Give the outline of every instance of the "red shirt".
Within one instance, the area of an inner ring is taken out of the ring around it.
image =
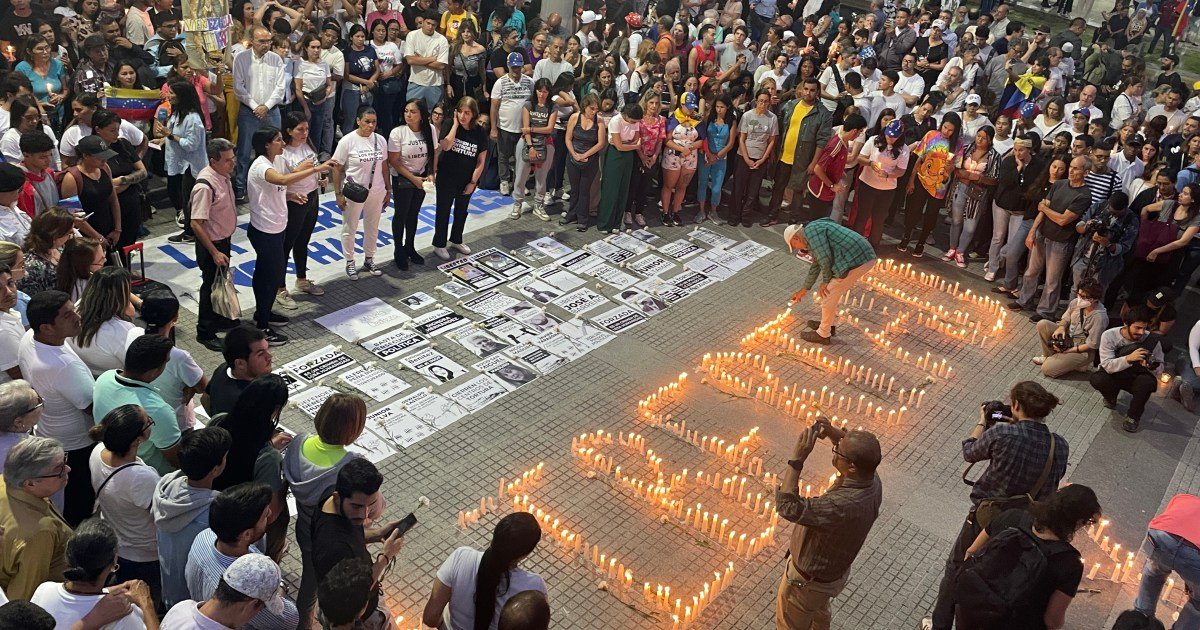
[[[834,133],[822,150],[818,160],[824,171],[826,177],[835,184],[842,178],[849,155],[849,147],[840,137],[839,133]],[[836,195],[833,187],[827,185],[815,174],[809,177],[808,184],[808,191],[821,201],[832,201]]]
[[[1188,494],[1177,494],[1170,501],[1165,510],[1150,521],[1149,527],[1155,529],[1179,536],[1196,546],[1200,547],[1200,496]]]

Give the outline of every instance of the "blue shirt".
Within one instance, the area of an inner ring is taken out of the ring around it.
[[[709,151],[714,154],[724,149],[728,145],[730,134],[730,125],[723,123],[711,122],[706,125],[707,138]]]
[[[179,175],[190,168],[194,178],[207,166],[206,135],[203,121],[199,113],[191,113],[181,119],[176,115],[172,115],[167,122],[168,131],[175,136],[175,140],[168,138],[165,144],[165,164],[168,175]]]
[[[15,70],[27,76],[32,84],[33,92],[39,102],[45,103],[49,101],[49,94],[61,91],[63,87],[63,81],[64,69],[62,63],[53,57],[50,61],[50,68],[48,74],[44,77],[35,71],[28,62],[22,61],[16,65]]]
[[[372,46],[368,45],[361,51],[354,50],[351,46],[344,51],[346,73],[361,79],[368,79],[375,73],[376,69],[377,54]],[[353,84],[347,82],[348,86]],[[354,85],[355,89],[359,86]]]

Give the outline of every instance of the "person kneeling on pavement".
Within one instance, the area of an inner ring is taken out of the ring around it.
[[[1116,408],[1117,398],[1121,390],[1129,391],[1132,395],[1123,429],[1129,432],[1137,431],[1148,399],[1156,389],[1158,376],[1162,372],[1163,356],[1160,337],[1148,331],[1151,315],[1146,307],[1138,306],[1130,309],[1123,326],[1107,330],[1102,335],[1099,349],[1100,369],[1092,374],[1089,380],[1092,386],[1104,396],[1104,405],[1112,410]]]
[[[1078,285],[1075,298],[1070,301],[1066,310],[1059,320],[1044,319],[1037,322],[1037,330],[1041,342],[1042,354],[1032,359],[1035,364],[1040,365],[1043,375],[1049,378],[1058,378],[1077,371],[1087,371],[1093,363],[1096,350],[1099,346],[1101,336],[1108,325],[1109,319],[1107,311],[1101,302],[1104,292],[1102,285],[1095,278],[1085,278]]]

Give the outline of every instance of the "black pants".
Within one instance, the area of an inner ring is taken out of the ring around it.
[[[555,131],[553,140],[555,149],[553,161],[553,169],[550,173],[547,180],[547,190],[552,191],[561,190],[566,176],[565,170],[566,166],[566,161],[569,156],[569,152],[566,148],[566,133],[565,129]]]
[[[570,221],[574,220],[579,222],[581,226],[587,226],[589,218],[590,191],[598,171],[598,155],[592,155],[585,164],[578,164],[573,160],[569,160],[567,166],[567,174],[571,187],[571,196],[569,207],[564,216],[565,220]]]
[[[788,215],[781,211],[785,191],[793,174],[793,166],[780,160],[776,164],[773,179],[773,186],[771,199],[767,211],[768,219],[779,219],[784,222],[788,222]],[[798,204],[799,200],[793,194],[793,203]],[[789,211],[794,210],[789,207]]]
[[[433,240],[433,246],[439,248],[447,247],[447,232],[449,229],[449,242],[462,244],[464,227],[468,212],[471,195],[462,193],[462,188],[452,188],[438,187],[436,198],[435,230]],[[453,209],[453,226],[450,225],[452,207]]]
[[[933,197],[920,182],[917,182],[912,194],[908,196],[905,215],[904,241],[914,240],[922,245],[935,226],[937,219],[944,204],[944,200]],[[915,232],[919,223],[921,231]]]
[[[172,205],[176,211],[182,210],[184,214],[184,221],[183,234],[194,235],[191,225],[191,211],[190,196],[195,183],[195,178],[189,169],[178,175],[168,175],[167,180],[167,192]]]
[[[136,562],[118,556],[118,569],[114,575],[116,583],[122,583],[131,580],[142,580],[148,585],[152,599],[157,609],[163,609],[162,596],[162,585],[159,561]]]
[[[647,190],[651,188],[653,171],[657,168],[657,161],[650,167],[646,167],[639,156],[635,158],[629,189],[627,204],[627,211],[635,215],[643,215],[647,204]]]
[[[408,186],[399,185],[403,178],[395,178],[392,189],[395,210],[392,222],[392,234],[394,241],[394,258],[400,261],[406,254],[415,253],[415,237],[420,210],[426,194],[423,188],[414,187],[407,180],[403,180]]]
[[[1092,373],[1089,378],[1090,384],[1108,400],[1115,401],[1121,390],[1131,392],[1132,399],[1129,405],[1128,417],[1136,421],[1140,421],[1148,399],[1157,390],[1157,381],[1154,374],[1143,368],[1137,367],[1132,367],[1112,374],[1101,369]]]
[[[305,203],[299,204],[288,201],[288,216],[287,227],[284,233],[285,269],[287,256],[289,252],[295,265],[297,279],[306,279],[308,252],[308,245],[316,223],[319,211],[319,189],[315,189],[307,195]],[[286,277],[282,277],[280,287],[284,287]]]
[[[768,170],[765,164],[756,169],[751,169],[741,155],[729,159],[735,160],[734,179],[734,191],[729,206],[729,213],[728,218],[730,223],[740,223],[745,214],[754,214],[760,211],[760,202],[759,197],[763,181]]]
[[[197,337],[201,339],[210,339],[214,337],[219,327],[218,323],[225,319],[214,312],[212,304],[212,291],[215,278],[218,269],[209,251],[197,241],[196,246],[196,260],[201,272],[202,282],[199,293],[198,306]],[[231,239],[228,238],[213,242],[214,247],[220,252],[229,257],[231,253]]]
[[[518,185],[524,185],[526,182],[514,182],[515,172],[515,155],[518,142],[521,138],[521,134],[516,132],[510,132],[499,128],[498,133],[497,156],[499,177],[501,182],[508,182],[513,184],[514,188]],[[498,121],[492,121],[492,124],[498,124]]]
[[[896,193],[896,189],[882,190],[876,189],[865,183],[860,181],[856,190],[856,202],[857,206],[853,228],[857,232],[862,233],[869,219],[871,223],[871,228],[867,239],[873,247],[878,248],[881,243],[883,229],[886,218],[890,210],[892,201]]]
[[[63,517],[72,528],[78,527],[80,523],[91,516],[94,510],[95,494],[91,481],[91,475],[89,463],[91,451],[97,446],[94,444],[87,447],[66,452],[68,465],[70,469],[67,486],[64,490],[64,502]]]
[[[273,234],[264,232],[250,225],[247,230],[248,236],[256,256],[256,261],[252,281],[252,287],[256,304],[254,318],[256,326],[261,329],[269,329],[269,320],[278,288],[284,280],[286,261],[286,251],[284,245],[285,232],[281,232]]]
[[[966,551],[974,541],[982,529],[974,522],[974,512],[971,512],[963,523],[961,530],[953,545],[945,565],[945,571],[939,586],[937,598],[932,615],[933,626],[934,630],[950,630],[954,624],[955,612],[955,604],[953,596],[954,582],[960,566],[964,563]]]
[[[804,196],[808,208],[801,215],[803,221],[810,221],[819,218],[827,218],[831,215],[833,200],[824,201],[820,199],[811,193],[811,191],[806,190]]]

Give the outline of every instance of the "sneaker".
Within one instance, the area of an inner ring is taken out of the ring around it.
[[[409,261],[415,264],[424,265],[425,261],[423,257],[414,251],[410,251],[408,255]]]
[[[963,254],[956,252],[954,258],[956,265],[960,268],[967,268],[967,263]]]
[[[703,212],[697,212],[694,220],[696,224],[703,224],[706,219],[706,214]]]
[[[814,330],[819,329],[820,325],[820,320],[807,320],[806,324],[809,329]],[[831,326],[831,336],[836,335],[836,325]]]
[[[1184,381],[1180,383],[1179,390],[1180,402],[1187,410],[1192,411],[1195,409],[1195,390],[1192,385]]]
[[[536,218],[542,221],[549,221],[550,217],[542,205],[534,208],[533,214]]]
[[[1019,311],[1024,310],[1024,306],[1018,301],[1010,302],[1006,307],[1010,310],[1015,311]]]
[[[984,278],[985,282],[994,282],[996,278],[996,272],[990,272],[985,273]]]
[[[918,243],[914,248],[912,252],[912,256],[916,258],[922,258],[924,254],[924,249],[925,243]]]
[[[552,191],[548,191],[544,194],[543,201],[544,205],[550,205],[554,203],[554,196]]]
[[[674,226],[679,227],[683,227],[685,224],[680,214],[677,212],[672,214],[672,219]]]
[[[262,329],[269,346],[278,346],[286,344],[289,340],[288,337],[269,328],[267,329]]]
[[[290,310],[294,310],[298,308],[297,304],[287,291],[286,289],[281,289],[277,291],[275,303],[285,309]]]
[[[775,225],[779,223],[778,219],[774,217],[768,217],[760,222],[760,227],[770,227]]]
[[[511,210],[509,215],[510,219],[519,219],[522,215],[522,209],[521,204],[514,202]]]
[[[249,203],[248,197],[244,194],[235,198],[235,205],[248,205]]]
[[[906,238],[897,244],[897,251],[903,253],[908,251],[909,246],[909,242]]]
[[[455,243],[451,242],[449,246],[450,248],[464,255],[469,255],[473,252],[466,244],[460,243]]]
[[[352,281],[356,281],[359,279],[359,275],[357,266],[353,260],[349,260],[346,264],[346,274],[348,278]]]
[[[637,226],[641,227],[645,227],[647,225],[643,215],[639,213],[634,215],[634,222]]]
[[[510,196],[512,191],[512,186],[510,183],[501,181],[499,189],[499,193],[503,196]]]
[[[197,341],[208,350],[219,353],[223,352],[223,345],[221,340],[214,336],[202,338],[197,336]]]
[[[175,222],[177,226],[182,229],[184,226],[185,221],[184,220],[184,214],[183,210],[177,210],[176,215]]]
[[[565,213],[561,215],[557,223],[560,226],[565,226],[572,222],[566,217]]]
[[[561,201],[565,203],[569,201],[571,197],[569,193],[561,189],[560,189],[556,197]]]
[[[708,214],[708,219],[710,220],[716,225],[723,225],[724,223],[719,217],[715,211]]]
[[[1040,366],[1044,364],[1046,357],[1041,355],[1033,357],[1031,360],[1034,364]]]
[[[631,212],[625,212],[624,214],[623,221],[624,225],[628,226],[632,226],[634,222],[633,221],[633,216]]]
[[[941,260],[944,262],[949,262],[955,259],[957,253],[955,248],[951,248],[942,256]]]
[[[168,242],[175,244],[190,244],[195,242],[195,237],[181,231],[181,233],[168,237]]]
[[[925,244],[933,246],[933,245],[937,245],[936,244],[935,238],[931,231],[931,233],[926,237],[925,242]]]
[[[450,260],[451,256],[447,249],[443,247],[435,247],[433,251],[440,258],[444,260]]]
[[[290,318],[272,311],[268,319],[269,326],[286,326],[290,324]]]
[[[1126,432],[1133,433],[1137,432],[1139,428],[1140,423],[1140,419],[1136,419],[1128,417],[1123,421],[1122,427]]]
[[[1115,399],[1103,398],[1103,404],[1106,408],[1111,409],[1115,409],[1117,405],[1117,400]]]
[[[379,276],[383,273],[381,269],[375,265],[373,258],[366,258],[362,267],[362,271],[373,276]]]
[[[295,286],[297,291],[309,294],[309,295],[318,296],[324,295],[324,289],[314,282],[307,279],[298,279]]]

